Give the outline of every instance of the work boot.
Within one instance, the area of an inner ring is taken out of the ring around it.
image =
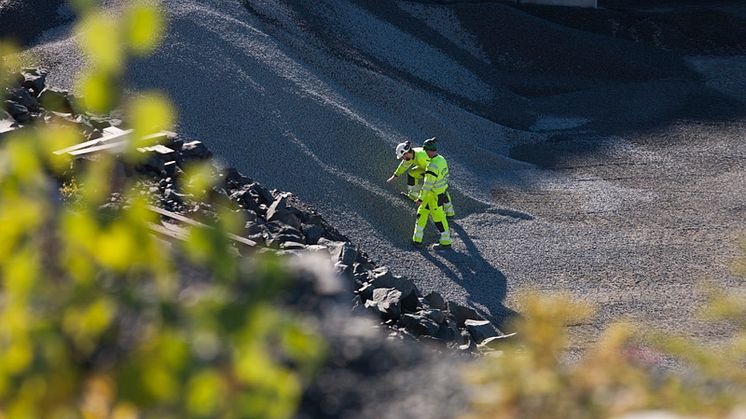
[[[452,248],[450,244],[436,244],[432,246],[432,250],[439,251],[444,251],[451,250]]]
[[[418,242],[412,241],[410,242],[410,246],[414,249],[418,250],[423,248],[424,247],[422,242]]]

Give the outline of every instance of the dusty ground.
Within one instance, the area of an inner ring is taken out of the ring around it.
[[[166,1],[170,27],[164,46],[150,59],[132,64],[127,79],[133,88],[162,88],[173,98],[180,112],[179,131],[204,140],[230,164],[267,185],[296,193],[380,262],[414,279],[423,291],[437,290],[453,300],[466,302],[499,320],[510,309],[521,311],[514,297],[526,288],[568,293],[599,306],[597,318],[572,328],[577,346],[584,346],[611,320],[623,315],[668,331],[705,338],[720,337],[720,328],[706,328],[693,316],[702,301],[697,285],[706,279],[728,288],[743,287],[745,281],[730,274],[728,263],[739,254],[734,240],[743,235],[746,212],[746,56],[737,31],[745,27],[744,7],[733,3],[708,9],[714,25],[726,21],[730,30],[699,35],[680,32],[688,20],[701,15],[689,5],[598,10],[592,19],[579,19],[570,11],[520,9],[501,3],[435,5],[401,1]],[[413,208],[385,180],[394,169],[393,146],[405,136],[418,141],[437,135],[453,172],[452,190],[459,215],[452,224],[456,237],[452,253],[409,250],[407,246],[413,223]],[[84,65],[64,27],[46,34],[34,51],[53,72],[52,83],[72,87],[72,72]],[[648,33],[640,21],[656,23]],[[603,26],[617,17],[620,27]]]

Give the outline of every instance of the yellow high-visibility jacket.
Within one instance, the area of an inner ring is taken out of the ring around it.
[[[429,161],[424,174],[424,182],[418,198],[423,202],[430,198],[437,198],[438,195],[445,193],[448,187],[449,171],[445,158],[440,155],[436,155]]]
[[[412,177],[416,179],[423,177],[426,168],[429,163],[430,159],[429,157],[422,147],[418,147],[411,149],[414,153],[414,158],[410,160],[404,160],[403,158],[393,174],[397,177],[407,172]]]

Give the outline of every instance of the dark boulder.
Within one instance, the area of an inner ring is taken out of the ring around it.
[[[280,243],[280,249],[286,249],[290,250],[295,249],[304,249],[306,248],[305,244],[293,241],[288,240]]]
[[[253,181],[251,178],[247,177],[242,174],[236,169],[231,167],[225,170],[223,174],[223,186],[230,194],[237,190],[243,190],[244,186],[250,185]]]
[[[448,305],[448,309],[454,317],[456,322],[457,326],[461,328],[465,326],[465,321],[469,319],[474,320],[485,320],[474,309],[459,304],[449,300]]]
[[[6,94],[6,99],[17,103],[25,107],[32,112],[37,112],[41,111],[40,105],[36,98],[31,95],[25,88],[19,87],[8,88]]]
[[[420,314],[414,314],[408,313],[401,316],[399,320],[399,324],[407,329],[411,333],[416,336],[426,335],[433,336],[437,335],[440,328],[438,324],[431,319]]]
[[[38,99],[39,102],[46,110],[63,113],[74,113],[72,102],[68,92],[47,87],[39,94]]]
[[[306,244],[317,244],[320,238],[324,236],[325,232],[324,228],[320,225],[316,224],[302,224],[302,230],[306,238]]]
[[[375,288],[394,288],[402,292],[402,297],[407,297],[415,293],[416,288],[413,282],[410,280],[397,275],[393,275],[386,266],[384,266],[374,269],[369,272],[369,283]]]
[[[301,229],[302,224],[300,219],[297,214],[298,210],[288,205],[287,195],[281,195],[272,203],[267,211],[267,221],[278,221],[291,226],[299,230]]]
[[[436,309],[431,309],[429,310],[424,310],[423,314],[437,323],[440,324],[444,323],[446,321],[446,317],[442,310]]]
[[[252,190],[256,193],[260,200],[260,202],[268,206],[274,202],[274,197],[269,191],[269,190],[256,181],[252,186]]]
[[[437,292],[433,291],[426,296],[424,298],[429,305],[433,308],[441,310],[447,309],[446,303],[442,296]]]
[[[355,260],[358,252],[356,248],[349,242],[339,242],[322,239],[317,242],[319,244],[327,247],[332,261],[341,263],[350,267],[354,267]]]
[[[267,243],[277,245],[287,241],[293,241],[301,243],[303,242],[303,236],[301,232],[293,227],[277,221],[272,221],[264,224],[265,230],[267,234]]]
[[[107,118],[90,115],[85,115],[85,118],[90,125],[95,129],[100,130],[104,130],[104,129],[112,126],[112,121]]]
[[[204,160],[208,159],[212,157],[212,153],[202,142],[194,140],[196,141],[187,142],[182,144],[181,150],[179,150],[179,155],[182,161],[197,160]]]
[[[461,341],[462,343],[457,348],[465,352],[475,352],[477,348],[476,344],[472,338],[469,332],[465,330],[460,332]]]
[[[482,343],[486,339],[501,335],[501,334],[489,320],[477,320],[467,319],[465,322],[465,327],[471,336],[474,342],[478,344]]]
[[[401,300],[402,294],[399,290],[391,288],[378,288],[373,290],[372,297],[365,302],[365,308],[375,308],[380,313],[384,320],[395,319],[399,318],[401,314]]]
[[[35,97],[38,97],[45,87],[47,72],[43,70],[37,69],[23,69],[22,74],[23,78],[22,87],[29,90]]]
[[[335,272],[341,276],[349,282],[353,281],[353,270],[351,266],[343,264],[339,262],[338,262],[334,264],[334,266]]]
[[[242,208],[255,213],[256,214],[264,214],[263,210],[252,195],[248,186],[245,186],[241,189],[236,190],[230,195],[230,199],[238,204]]]
[[[452,324],[442,323],[444,324],[440,324],[438,329],[432,336],[435,338],[445,342],[450,342],[456,340],[460,335],[460,331]]]
[[[9,100],[5,100],[4,105],[5,109],[12,118],[18,122],[24,124],[30,121],[31,117],[29,110],[24,106],[18,103]]]

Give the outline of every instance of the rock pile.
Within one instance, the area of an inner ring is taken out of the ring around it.
[[[242,213],[246,221],[240,241],[256,252],[269,252],[292,257],[310,253],[326,255],[331,261],[336,272],[354,292],[349,297],[352,310],[372,313],[397,337],[437,343],[450,348],[473,352],[504,335],[495,326],[472,309],[443,298],[437,291],[424,296],[411,280],[396,275],[385,266],[377,266],[370,257],[324,220],[318,212],[303,203],[290,193],[269,189],[232,168],[220,168],[211,160],[212,154],[202,142],[185,139],[173,132],[155,135],[160,145],[138,149],[147,155],[140,163],[130,164],[119,160],[113,181],[117,182],[116,176],[141,177],[156,205],[167,213],[180,214],[163,221],[171,223],[181,217],[215,215],[217,204]],[[68,94],[45,86],[46,72],[39,70],[25,70],[17,77],[17,83],[6,89],[4,107],[7,114],[4,118],[12,130],[27,125],[60,120],[76,125],[86,143],[69,149],[76,165],[100,152],[117,152],[113,138],[121,139],[128,132],[118,127],[125,124],[119,119],[94,116],[78,110],[75,98]],[[184,169],[192,163],[209,161],[220,181],[210,190],[212,204],[196,202],[179,187]]]

